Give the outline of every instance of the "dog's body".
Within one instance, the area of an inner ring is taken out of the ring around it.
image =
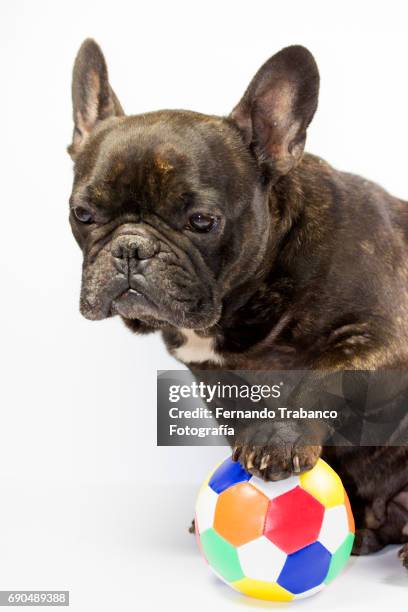
[[[336,370],[351,369],[404,368],[408,362],[408,204],[387,194],[383,189],[356,176],[335,171],[325,161],[303,153],[306,131],[317,106],[319,76],[312,56],[302,47],[288,47],[270,59],[257,74],[229,118],[213,117],[185,111],[163,111],[127,118],[109,84],[103,56],[94,41],[83,43],[74,68],[73,95],[75,130],[70,152],[76,163],[70,222],[84,254],[81,312],[92,320],[119,314],[131,329],[140,333],[160,329],[169,351],[191,368]],[[342,477],[351,495],[358,526],[355,552],[368,553],[390,543],[408,543],[408,448],[407,447],[325,448],[323,454]],[[302,446],[300,438],[288,438],[283,448],[277,445],[272,426],[259,425],[241,432],[235,441],[234,455],[247,469],[269,480],[312,467],[322,451],[321,446]],[[401,553],[408,567],[408,545]]]

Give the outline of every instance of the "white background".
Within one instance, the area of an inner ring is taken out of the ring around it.
[[[72,606],[78,610],[133,610],[143,597],[145,609],[183,610],[204,605],[233,610],[269,606],[238,599],[212,579],[196,553],[194,541],[183,530],[191,517],[196,488],[207,471],[224,453],[224,449],[168,449],[155,447],[155,370],[181,366],[167,355],[159,337],[133,337],[117,319],[94,324],[79,317],[78,307],[81,255],[69,231],[67,219],[72,164],[65,151],[71,136],[70,75],[75,54],[84,37],[93,36],[105,51],[113,86],[127,112],[135,113],[162,108],[188,108],[206,113],[225,114],[236,104],[257,68],[284,45],[302,43],[314,53],[321,71],[320,107],[310,130],[307,148],[336,166],[374,179],[400,197],[407,199],[408,79],[407,13],[404,1],[227,1],[59,1],[17,1],[0,4],[1,120],[1,258],[2,355],[0,473],[0,588],[71,588]],[[309,609],[347,609],[352,598],[359,610],[378,605],[406,603],[408,582],[392,551],[366,560],[355,560],[346,574],[313,601],[298,604]],[[93,595],[94,588],[105,588],[105,594]]]

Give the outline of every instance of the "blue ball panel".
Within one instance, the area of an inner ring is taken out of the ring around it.
[[[238,483],[247,481],[251,478],[251,474],[246,471],[239,462],[234,462],[231,458],[227,458],[217,469],[212,476],[208,484],[217,494],[219,494],[226,489]]]
[[[277,580],[278,584],[294,594],[300,594],[319,585],[323,582],[327,575],[331,559],[331,555],[327,549],[318,541],[294,553],[288,555],[286,562]]]

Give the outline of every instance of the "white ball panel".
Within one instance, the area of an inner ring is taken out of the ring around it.
[[[302,599],[309,597],[317,593],[322,590],[325,586],[324,582],[319,585],[302,593],[295,595],[295,600]]]
[[[266,482],[258,477],[252,476],[249,483],[255,487],[270,499],[277,497],[291,490],[297,486],[299,486],[299,480],[298,476],[292,476],[286,479],[278,481],[270,481]]]
[[[237,548],[238,555],[242,569],[246,577],[258,580],[265,581],[275,582],[283,568],[287,558],[286,554],[272,543],[268,538],[262,536],[254,540]]]
[[[325,510],[322,526],[319,535],[318,540],[330,553],[334,554],[343,542],[349,532],[347,513],[346,507],[342,504]]]
[[[218,498],[218,494],[213,491],[208,485],[200,491],[196,504],[196,513],[199,530],[202,533],[209,528],[213,527],[215,510]]]

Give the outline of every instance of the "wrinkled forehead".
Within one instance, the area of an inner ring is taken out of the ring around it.
[[[188,189],[188,185],[200,185],[198,168],[193,159],[183,151],[176,141],[168,139],[164,140],[149,138],[145,132],[138,134],[138,130],[124,131],[119,128],[112,131],[101,140],[93,158],[93,165],[83,178],[82,184],[87,186],[89,192],[100,200],[104,193],[108,197],[114,194],[117,198],[137,196],[138,201],[149,199],[157,200],[160,195],[168,195]]]
[[[230,125],[221,118],[202,115],[185,111],[161,111],[154,113],[129,117],[114,118],[102,124],[95,132],[77,160],[76,171],[77,178],[91,182],[101,180],[112,183],[132,181],[144,178],[167,179],[176,176],[197,182],[214,184],[215,175],[221,160],[225,169],[230,171],[239,164],[239,157],[236,153],[240,139]]]

